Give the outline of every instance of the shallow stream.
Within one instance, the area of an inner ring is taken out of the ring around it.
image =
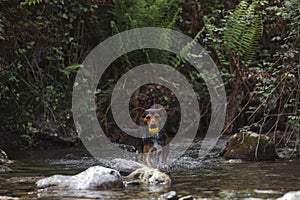
[[[194,159],[194,163],[189,164],[199,166],[195,169],[179,168],[171,172],[172,186],[133,186],[125,188],[114,189],[102,191],[85,191],[76,195],[76,199],[88,199],[92,198],[105,199],[156,199],[162,194],[171,191],[176,191],[177,194],[182,196],[191,195],[196,199],[208,198],[209,199],[250,199],[254,198],[269,199],[275,199],[281,196],[288,191],[300,190],[300,160],[280,160],[268,162],[243,162],[227,161],[220,158],[209,158],[204,161]],[[27,151],[6,152],[15,163],[9,166],[15,171],[8,173],[0,174],[0,196],[20,197],[27,199],[38,199],[39,193],[34,184],[36,180],[55,174],[61,174],[68,175],[75,174],[84,170],[91,166],[99,164],[99,162],[95,159],[84,149],[74,148],[76,149],[39,151],[35,150]],[[75,199],[75,197],[62,191],[58,194],[52,193],[53,197],[43,198],[44,199]]]

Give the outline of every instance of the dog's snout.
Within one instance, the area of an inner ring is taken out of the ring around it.
[[[155,122],[154,121],[150,123],[150,128],[157,128],[157,126]]]

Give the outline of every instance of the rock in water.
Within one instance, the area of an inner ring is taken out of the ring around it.
[[[140,168],[146,167],[146,165],[133,161],[129,160],[122,159],[120,158],[116,158],[111,161],[111,165],[110,167],[117,170],[122,173],[125,173],[126,175]]]
[[[144,184],[156,185],[160,184],[161,185],[166,185],[171,184],[171,180],[169,176],[165,173],[157,169],[145,167],[136,170],[127,176],[126,178],[133,179],[138,179],[138,181]]]
[[[93,166],[82,172],[78,174],[73,176],[55,175],[52,176],[47,178],[42,179],[36,182],[37,187],[39,188],[43,188],[52,187],[54,186],[58,188],[76,189],[89,190],[93,189],[106,187],[110,187],[114,185],[118,185],[118,186],[122,185],[122,181],[121,176],[118,171],[100,166]]]
[[[232,159],[241,159],[251,161],[255,160],[257,161],[270,160],[274,160],[279,157],[278,156],[275,149],[275,145],[274,144],[270,142],[270,138],[268,136],[262,135],[257,134],[252,132],[242,132],[234,135],[229,139],[226,147],[222,154],[225,158]]]
[[[0,150],[0,173],[2,173],[12,171],[14,171],[9,168],[4,165],[11,164],[14,162],[11,160],[9,160],[7,155],[6,152],[1,149]]]
[[[4,152],[1,148],[0,151],[0,159],[7,159],[8,157],[6,153],[5,154],[5,150]]]
[[[16,197],[4,196],[0,196],[0,199],[3,200],[18,200],[21,198]]]
[[[0,165],[0,173],[12,172],[13,170],[6,166]]]
[[[278,200],[299,200],[300,198],[300,191],[292,191],[285,194],[285,195],[277,199]]]
[[[170,192],[163,194],[159,196],[158,200],[166,200],[179,199],[177,197],[177,193],[174,191],[170,191]]]
[[[6,153],[5,154],[5,150],[4,152],[1,148],[0,151],[0,164],[10,164],[10,160],[9,162],[8,157]]]

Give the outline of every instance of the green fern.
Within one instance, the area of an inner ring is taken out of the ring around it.
[[[117,33],[135,28],[144,27],[157,27],[164,28],[173,29],[179,17],[181,10],[178,6],[178,2],[174,0],[115,0],[112,11],[114,18],[112,29],[114,33]],[[168,64],[171,56],[168,52],[163,52],[159,50],[147,49],[142,49],[143,55],[137,53],[133,56],[124,56],[122,62],[128,66],[133,66],[137,63],[152,62],[158,62]],[[163,44],[170,45],[170,37],[161,36],[160,40],[161,40]]]
[[[43,0],[25,0],[19,3],[21,4],[19,5],[24,6],[30,6],[38,4],[43,2]]]
[[[225,32],[223,38],[225,40],[228,47],[234,49],[238,50],[239,48],[239,41],[242,36],[243,32],[246,27],[246,17],[247,13],[248,3],[244,1],[241,1],[234,11],[234,12],[229,15],[225,25]]]
[[[255,57],[256,53],[259,48],[259,41],[261,38],[263,32],[263,28],[262,21],[260,17],[258,17],[254,19],[251,25],[252,27],[246,34],[245,32],[245,37],[243,41],[242,39],[243,48],[248,51],[244,51],[243,56],[242,54],[241,60],[245,62],[246,66],[247,64],[248,66]]]
[[[190,42],[183,47],[180,52],[180,55],[176,55],[176,57],[171,60],[171,65],[175,68],[179,67],[181,63],[185,63],[186,61],[186,60],[182,58],[188,58],[194,56],[195,56],[190,53],[192,47],[197,43],[200,38],[202,33],[203,33],[204,29],[203,27],[196,35],[191,42]]]
[[[250,64],[254,57],[258,48],[258,43],[263,31],[262,20],[261,16],[258,13],[257,15],[255,10],[257,6],[257,2],[255,1],[250,4],[243,0],[235,9],[233,13],[230,14],[226,22],[225,27],[225,31],[223,36],[223,40],[226,41],[226,47],[234,51],[239,61],[246,65]]]
[[[256,13],[257,3],[256,1],[250,4],[246,1],[242,0],[236,8],[226,16],[224,17],[225,23],[223,24],[223,28],[216,27],[213,22],[215,20],[211,18],[204,17],[205,26],[207,34],[206,33],[206,38],[210,38],[208,43],[212,46],[218,58],[220,63],[224,65],[229,65],[232,58],[243,64],[247,66],[251,63],[254,58],[256,53],[259,48],[259,41],[262,35],[263,30],[262,19],[261,15],[258,13]]]

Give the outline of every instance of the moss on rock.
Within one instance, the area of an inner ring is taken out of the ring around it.
[[[275,149],[275,145],[274,144],[270,142],[270,138],[269,137],[264,135],[260,135],[256,133],[250,132],[241,132],[234,135],[228,140],[227,145],[222,155],[226,158],[229,159],[240,159],[252,161],[254,160],[258,161],[269,160],[273,160],[277,158],[278,158],[278,156]]]

